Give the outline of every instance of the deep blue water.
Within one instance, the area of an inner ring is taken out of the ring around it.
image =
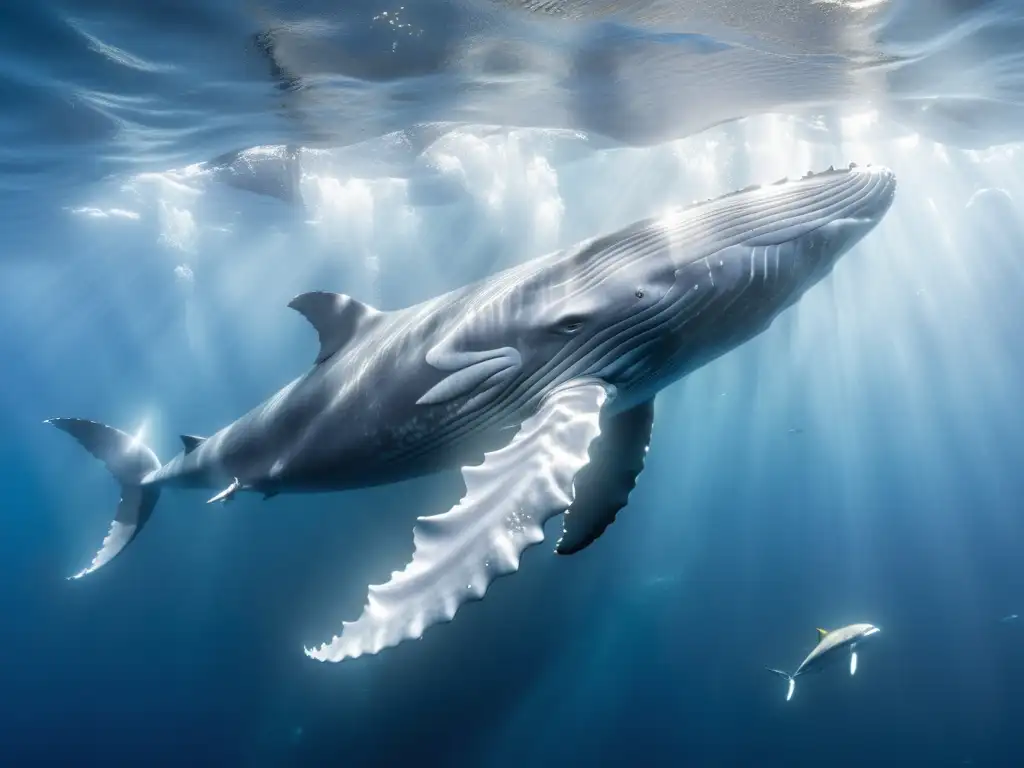
[[[1019,766],[1023,752],[1024,622],[998,619],[1024,610],[1023,346],[1024,12],[1015,1],[897,2],[863,10],[800,1],[519,3],[425,0],[415,4],[65,0],[0,8],[0,224],[5,246],[0,266],[0,497],[3,501],[0,673],[0,765],[350,765]],[[162,460],[180,451],[179,433],[211,434],[305,370],[317,350],[313,331],[285,305],[302,290],[336,290],[391,310],[674,204],[849,161],[889,164],[901,181],[896,203],[883,223],[766,333],[658,395],[652,449],[628,508],[593,546],[567,559],[550,555],[555,535],[525,554],[521,570],[418,642],[340,664],[317,664],[302,654],[359,613],[368,583],[379,583],[409,559],[414,517],[447,510],[464,490],[456,473],[363,492],[206,506],[204,493],[165,493],[148,528],[118,560],[79,582],[64,580],[87,563],[106,531],[118,492],[101,465],[41,420],[70,414],[145,433]],[[814,644],[814,629],[862,621],[883,627],[852,679],[841,667],[799,682],[794,700],[762,666],[794,668]]]

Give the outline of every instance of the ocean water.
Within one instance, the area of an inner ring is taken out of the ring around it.
[[[0,268],[0,495],[5,534],[0,538],[0,765],[337,766],[1013,766],[1023,764],[1024,620],[1000,620],[1024,612],[1024,416],[1024,325],[1024,9],[1015,0],[718,0],[422,0],[417,3],[49,0],[0,7],[0,224],[4,245]],[[886,220],[762,335],[659,394],[648,462],[626,509],[595,544],[570,558],[551,555],[555,534],[525,554],[521,570],[416,642],[341,664],[318,664],[302,654],[359,614],[366,590],[408,561],[415,516],[445,511],[464,491],[457,473],[351,493],[205,505],[204,493],[167,492],[140,538],[110,566],[72,583],[105,535],[118,493],[102,466],[42,420],[73,415],[139,431],[164,461],[180,450],[179,434],[210,434],[307,369],[316,354],[316,335],[286,303],[303,290],[340,291],[384,309],[400,308],[675,204],[850,162],[888,164],[900,178],[897,199]],[[800,681],[792,702],[764,666],[793,669],[815,644],[815,629],[863,621],[883,628],[852,678],[840,667]]]

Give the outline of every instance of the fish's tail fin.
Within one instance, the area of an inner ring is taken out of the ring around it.
[[[98,569],[110,561],[128,546],[150,518],[159,496],[159,488],[142,484],[148,475],[161,467],[161,463],[153,452],[139,439],[114,428],[92,421],[69,418],[55,418],[45,422],[69,434],[94,456],[102,461],[120,485],[121,497],[109,531],[91,564],[69,579],[78,579]]]
[[[788,689],[786,699],[787,702],[791,699],[795,688],[795,678],[791,675],[785,672],[773,668],[765,667],[766,670],[774,674],[787,680],[788,682]]]

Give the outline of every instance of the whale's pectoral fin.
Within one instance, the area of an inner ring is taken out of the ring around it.
[[[550,393],[507,446],[487,454],[481,465],[463,468],[467,492],[459,504],[445,514],[419,518],[414,535],[415,551],[411,562],[385,585],[370,586],[367,605],[358,620],[345,624],[342,634],[318,648],[305,650],[308,656],[323,661],[337,661],[379,651],[408,639],[419,638],[429,626],[451,620],[462,603],[481,599],[494,578],[517,571],[523,551],[543,540],[543,525],[549,518],[566,510],[572,504],[574,478],[588,460],[588,448],[600,430],[600,412],[605,403],[614,396],[614,389],[598,381],[586,380],[571,383]]]
[[[321,363],[337,352],[384,314],[378,310],[343,294],[316,291],[302,294],[292,299],[288,306],[301,313],[314,327],[319,337],[320,347],[315,363]]]
[[[625,412],[613,415],[602,414],[600,435],[590,446],[590,462],[581,469],[575,483],[575,499],[563,519],[563,534],[556,546],[556,553],[566,555],[578,552],[596,540],[615,519],[618,512],[626,506],[630,492],[635,488],[637,477],[643,469],[652,429],[654,408],[652,400]]]

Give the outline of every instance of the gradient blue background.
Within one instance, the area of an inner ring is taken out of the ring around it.
[[[112,3],[63,2],[2,11],[5,146],[0,155],[5,253],[0,264],[0,616],[0,762],[4,765],[358,765],[1013,766],[1023,752],[1024,624],[998,620],[1024,611],[1022,345],[1024,152],[995,139],[976,151],[939,144],[925,131],[885,139],[885,113],[868,128],[849,118],[813,144],[789,116],[762,116],[647,148],[602,149],[534,131],[456,134],[432,154],[431,173],[414,170],[384,141],[303,162],[300,205],[163,170],[251,144],[301,140],[290,119],[268,107],[266,71],[204,43],[204,31],[241,28],[233,7],[154,4],[143,20]],[[386,309],[408,305],[513,263],[679,203],[851,160],[889,164],[901,181],[890,216],[817,287],[759,338],[658,395],[651,454],[628,508],[598,542],[572,558],[553,557],[554,536],[525,555],[521,570],[418,642],[340,665],[315,664],[301,653],[359,614],[367,583],[379,583],[410,557],[414,517],[446,510],[463,492],[457,473],[364,492],[205,506],[203,493],[165,493],[148,528],[121,558],[80,583],[66,581],[100,545],[118,494],[101,465],[41,420],[72,415],[137,429],[164,461],[180,449],[178,433],[209,434],[301,373],[315,356],[315,333],[285,304],[301,290],[337,290]],[[118,98],[163,98],[137,69],[115,70],[84,53],[65,25],[78,17],[128,19],[153,60],[191,63],[168,77],[166,103],[132,103],[146,118],[105,120],[75,104],[75,88]],[[861,621],[883,627],[852,679],[842,667],[799,682],[794,700],[762,666],[794,668],[815,643],[815,629]],[[215,72],[238,100],[181,105],[186,81],[208,82]],[[1021,21],[1004,2],[974,9],[1006,13],[1005,29]],[[126,135],[139,139],[139,152],[124,154]],[[429,102],[442,114],[444,88]]]

